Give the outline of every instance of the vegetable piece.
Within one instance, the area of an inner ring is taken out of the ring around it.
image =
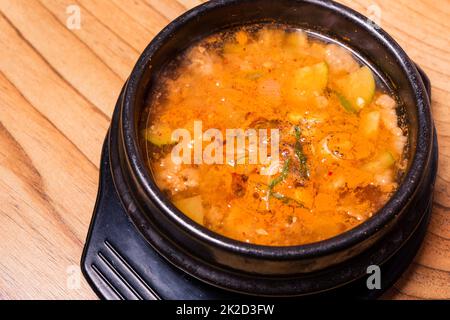
[[[304,67],[296,71],[293,79],[294,89],[299,93],[304,95],[305,94],[322,93],[327,86],[328,80],[328,66],[323,62],[310,66]]]
[[[299,169],[301,177],[305,179],[309,179],[310,174],[309,169],[307,163],[307,158],[304,153],[303,151],[303,147],[301,143],[301,129],[297,126],[295,126],[294,129],[295,134],[296,142],[294,146],[294,152],[300,163]]]
[[[376,137],[378,133],[381,116],[380,112],[378,111],[372,111],[361,116],[360,129],[360,130],[366,137],[371,138]]]
[[[284,163],[282,170],[279,176],[278,176],[269,183],[268,188],[266,202],[267,210],[269,210],[269,201],[272,196],[276,198],[281,200],[284,196],[274,192],[273,189],[279,184],[285,180],[289,172],[290,166],[290,159],[287,159]]]
[[[157,124],[145,129],[143,133],[146,140],[157,146],[169,145],[170,144],[176,142],[172,140],[172,131],[170,127],[164,124]]]
[[[337,95],[339,99],[340,103],[347,112],[352,113],[357,113],[358,111],[358,110],[354,108],[352,104],[342,95],[338,93],[337,94]]]
[[[272,180],[269,184],[269,196],[274,188],[274,187],[285,180],[289,172],[290,164],[290,159],[287,159],[284,164],[281,172],[279,176]]]
[[[381,153],[376,159],[364,165],[363,168],[364,169],[370,172],[374,173],[378,173],[393,166],[395,162],[395,159],[393,155],[388,151]]]
[[[294,199],[298,202],[303,203],[306,208],[312,208],[314,200],[315,195],[315,191],[311,188],[297,188],[294,193]]]
[[[372,71],[368,67],[364,66],[356,71],[347,75],[338,81],[337,84],[338,90],[340,94],[345,100],[340,99],[342,104],[344,108],[349,109],[346,100],[353,109],[358,111],[370,104],[373,99],[375,93],[376,85],[374,77]]]
[[[174,201],[174,203],[176,207],[190,218],[199,224],[203,225],[204,215],[204,209],[202,204],[202,200],[201,196],[195,196],[193,197],[184,199],[176,201]]]
[[[285,42],[287,46],[293,49],[297,49],[304,48],[308,46],[308,38],[306,33],[302,31],[295,31],[287,34],[286,35]]]

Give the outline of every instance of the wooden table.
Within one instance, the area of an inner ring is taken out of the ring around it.
[[[148,43],[168,22],[201,1],[193,0],[0,0],[0,299],[17,298],[96,299],[95,295],[80,274],[79,262],[97,193],[98,171],[101,147],[118,94],[140,53]],[[433,84],[433,110],[440,141],[440,167],[436,188],[434,210],[431,225],[423,246],[414,263],[392,290],[384,297],[397,299],[450,298],[450,19],[450,0],[403,0],[399,1],[375,0],[381,10],[381,24],[428,74]],[[366,15],[378,12],[373,0],[341,1]],[[81,29],[72,29],[76,24],[77,7],[81,15]]]

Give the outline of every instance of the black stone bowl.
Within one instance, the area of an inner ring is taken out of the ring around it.
[[[221,0],[206,3],[186,13],[168,25],[146,48],[136,65],[124,89],[115,112],[109,138],[111,171],[117,193],[126,212],[141,234],[156,251],[169,262],[193,277],[216,287],[248,295],[269,296],[296,296],[312,294],[333,289],[362,278],[371,264],[381,265],[395,255],[417,229],[430,205],[436,170],[436,145],[429,98],[424,79],[412,61],[391,37],[357,12],[331,1],[305,0]],[[146,106],[147,96],[160,71],[170,60],[197,40],[217,31],[240,25],[264,22],[274,22],[304,29],[314,34],[345,46],[366,63],[396,94],[401,102],[400,112],[404,113],[409,127],[409,167],[398,190],[391,199],[374,217],[357,227],[331,239],[307,245],[284,247],[272,247],[249,244],[233,240],[212,232],[195,223],[178,210],[159,190],[146,166],[138,139],[140,118]]]

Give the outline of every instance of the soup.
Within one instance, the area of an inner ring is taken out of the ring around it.
[[[300,30],[274,25],[254,25],[215,34],[199,41],[167,65],[157,79],[151,91],[146,115],[142,119],[142,145],[149,167],[158,186],[177,208],[193,220],[207,228],[226,237],[249,243],[273,246],[285,246],[306,244],[330,238],[353,228],[373,216],[389,199],[396,189],[407,164],[404,154],[407,146],[407,129],[397,114],[398,104],[394,96],[382,84],[369,67],[340,45],[324,41]],[[266,147],[268,163],[251,161],[251,143],[246,141],[242,152],[228,156],[230,137],[224,133],[229,129],[238,129],[245,133],[267,131],[267,135],[261,134],[256,140]],[[226,159],[222,163],[195,159],[195,150],[204,153],[212,144],[216,147],[211,154],[218,159]],[[205,135],[197,133],[200,122],[202,130],[214,129],[223,132],[223,139],[216,135],[205,143]],[[174,161],[174,153],[182,141],[189,147],[178,153],[188,162]],[[178,135],[173,133],[179,128],[190,134]],[[278,143],[277,154],[273,143],[276,139]]]

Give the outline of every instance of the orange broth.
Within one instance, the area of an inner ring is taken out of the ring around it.
[[[285,246],[306,244],[330,238],[353,228],[373,216],[389,199],[396,190],[407,162],[404,156],[407,140],[407,132],[396,112],[398,105],[394,97],[381,87],[372,71],[343,47],[317,39],[300,30],[270,25],[246,27],[212,35],[196,43],[176,59],[161,75],[151,95],[147,118],[143,119],[142,142],[149,167],[158,186],[181,211],[198,223],[215,232],[230,238],[249,243],[273,246]],[[180,127],[193,132],[193,121],[202,121],[203,129],[216,128],[222,131],[232,128],[276,128],[280,130],[280,164],[272,175],[261,175],[263,165],[230,163],[218,164],[173,164],[171,152],[176,142],[172,141],[171,132]]]

